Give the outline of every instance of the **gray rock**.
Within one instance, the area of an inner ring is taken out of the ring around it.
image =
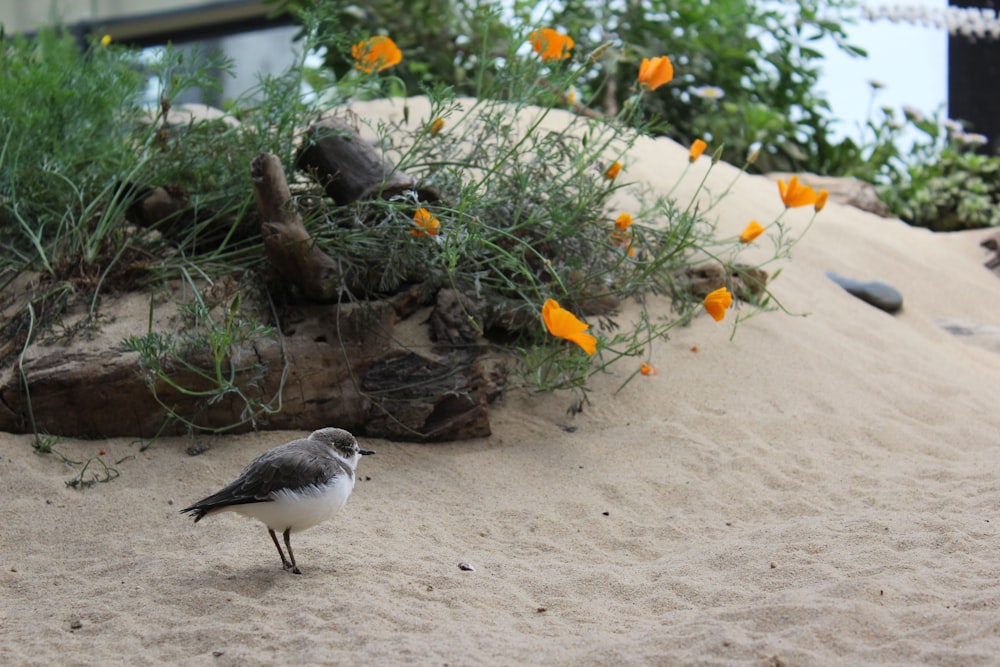
[[[868,303],[889,313],[896,313],[902,308],[903,298],[900,292],[889,284],[878,281],[861,281],[841,276],[833,272],[827,272],[827,276],[851,294]]]
[[[957,318],[936,318],[936,323],[945,330],[967,343],[996,352],[1000,354],[1000,326],[992,324],[986,324],[967,319]]]

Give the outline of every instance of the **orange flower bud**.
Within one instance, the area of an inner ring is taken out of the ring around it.
[[[755,220],[752,220],[740,234],[740,241],[744,244],[748,244],[762,234],[766,229]]]
[[[616,229],[622,231],[627,230],[631,226],[633,222],[632,217],[629,213],[625,212],[616,217],[615,224]]]
[[[689,151],[689,162],[694,162],[701,156],[707,147],[707,143],[700,139],[695,139],[691,145]]]
[[[433,236],[439,233],[440,221],[435,217],[425,208],[420,207],[413,216],[414,223],[419,227],[411,230],[411,235],[416,236],[420,236],[429,235]]]
[[[815,210],[817,212],[821,211],[826,205],[829,193],[826,189],[821,189],[817,195],[816,200],[814,204]]]

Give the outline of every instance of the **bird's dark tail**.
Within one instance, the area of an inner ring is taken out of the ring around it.
[[[213,509],[213,507],[199,503],[180,510],[181,513],[186,513],[194,517],[194,522],[197,523]]]
[[[248,504],[260,502],[267,502],[272,499],[266,498],[262,499],[254,497],[234,497],[230,495],[220,496],[229,489],[223,489],[224,490],[179,511],[182,513],[187,513],[193,516],[195,523],[214,511],[224,509],[236,505]]]

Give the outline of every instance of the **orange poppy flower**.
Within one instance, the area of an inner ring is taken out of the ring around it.
[[[539,54],[542,60],[547,62],[561,60],[569,57],[570,51],[574,45],[574,41],[570,36],[562,34],[551,28],[544,28],[532,32],[529,36],[534,51]]]
[[[640,369],[641,374],[647,376],[654,376],[658,374],[657,368],[651,366],[646,362],[642,362]]]
[[[705,309],[716,321],[720,321],[724,319],[726,311],[732,303],[732,295],[726,287],[721,287],[705,296],[703,303]]]
[[[420,207],[413,216],[414,223],[417,225],[418,229],[411,229],[411,236],[437,235],[439,232],[440,223],[438,219],[431,214],[426,208]]]
[[[783,202],[787,208],[792,208],[805,206],[814,204],[817,200],[817,193],[810,187],[799,184],[797,176],[791,176],[787,186],[783,180],[778,180],[779,193]]]
[[[741,243],[746,244],[750,243],[764,232],[766,229],[755,220],[752,220],[741,233],[739,238]]]
[[[638,76],[638,81],[642,87],[651,91],[671,81],[674,73],[672,64],[667,56],[661,56],[650,59],[644,58],[641,63]]]
[[[817,212],[821,211],[826,205],[829,193],[826,189],[821,189],[817,195],[816,200],[814,204],[815,210]]]
[[[615,161],[606,171],[604,175],[608,180],[614,180],[619,174],[622,169],[621,162]]]
[[[402,53],[392,39],[386,36],[374,36],[355,44],[352,48],[352,56],[355,60],[355,67],[366,73],[371,73],[384,70],[397,64],[402,61]]]
[[[631,226],[633,222],[632,217],[628,212],[624,212],[617,217],[615,221],[615,226],[617,230],[622,231],[627,230]]]
[[[701,156],[707,147],[707,143],[700,139],[695,139],[691,145],[689,151],[689,162],[694,162]]]
[[[582,348],[589,356],[596,352],[596,338],[585,331],[590,327],[570,312],[560,307],[554,299],[547,299],[542,309],[542,317],[548,331],[554,336],[573,342]]]

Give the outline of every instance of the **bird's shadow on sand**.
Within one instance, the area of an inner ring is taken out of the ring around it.
[[[215,569],[203,567],[191,572],[184,580],[184,586],[193,591],[215,590],[247,597],[262,598],[274,589],[283,589],[309,583],[333,574],[332,568],[328,570],[314,565],[298,574],[283,570],[279,561],[272,564],[249,565],[231,565]]]

